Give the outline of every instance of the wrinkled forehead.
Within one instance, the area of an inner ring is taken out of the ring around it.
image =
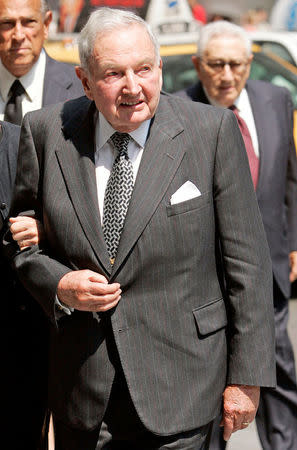
[[[42,9],[41,0],[0,0],[0,17],[6,16],[4,17],[23,18],[30,17],[33,15],[42,15]]]
[[[158,44],[153,40],[145,26],[138,23],[126,25],[117,26],[113,26],[97,33],[94,40],[93,51],[93,55],[97,54],[98,56],[107,46],[111,46],[116,39],[120,38],[123,45],[124,48],[126,43],[129,49],[131,42],[135,41],[135,47],[141,48],[141,45],[145,44],[146,50],[149,48],[153,55],[159,60],[159,51]]]

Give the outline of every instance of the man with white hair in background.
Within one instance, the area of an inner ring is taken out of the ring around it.
[[[256,194],[265,229],[272,260],[276,341],[277,389],[263,388],[261,392],[260,403],[256,419],[257,426],[263,449],[286,450],[297,448],[297,389],[293,349],[287,332],[288,310],[288,301],[290,294],[290,285],[297,277],[297,170],[296,151],[293,136],[293,106],[290,94],[286,89],[265,82],[248,80],[252,59],[251,42],[247,34],[240,26],[224,21],[220,21],[204,26],[201,30],[198,45],[198,54],[192,58],[199,80],[195,85],[177,93],[184,98],[233,110],[237,118],[245,144]],[[218,444],[213,442],[211,448],[216,449]],[[226,445],[221,441],[221,448]]]

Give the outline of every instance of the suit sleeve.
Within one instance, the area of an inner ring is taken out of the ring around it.
[[[293,133],[294,123],[294,110],[292,100],[289,92],[286,92],[286,99],[285,99],[288,118],[287,116],[289,135],[289,153],[287,173],[286,192],[286,198],[285,200],[287,208],[288,228],[288,232],[290,248],[290,251],[297,251],[297,164],[296,151]]]
[[[26,288],[35,299],[39,301],[46,313],[54,324],[56,324],[55,307],[55,302],[57,286],[60,279],[67,273],[72,270],[54,259],[50,257],[45,244],[35,245],[24,250],[20,251],[16,243],[12,239],[8,229],[4,237],[4,250],[7,257],[11,260],[13,268],[17,270],[19,278]],[[42,137],[36,146],[32,136],[29,119],[30,113],[24,117],[21,133],[16,179],[12,203],[9,216],[15,216],[23,214],[27,211],[34,213],[36,218],[42,222],[42,172],[43,154]],[[41,132],[38,136],[43,136]]]
[[[272,272],[271,263],[267,241],[248,167],[248,162],[241,135],[231,112],[226,110],[223,117],[218,137],[214,174],[214,197],[217,228],[219,235],[225,279],[225,300],[228,317],[228,384],[237,384],[273,386],[275,382],[274,335],[273,301],[272,288]]]

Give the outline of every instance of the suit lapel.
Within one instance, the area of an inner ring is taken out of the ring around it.
[[[76,118],[72,116],[69,123],[65,123],[63,129],[65,138],[57,146],[56,153],[72,203],[84,232],[92,247],[105,273],[108,274],[111,269],[106,247],[102,231],[97,194],[96,177],[94,159],[94,120],[95,108],[94,104],[87,101],[87,105],[79,111],[76,111]],[[66,112],[65,117],[71,117]],[[65,105],[66,110],[68,105],[67,101]]]
[[[178,114],[171,108],[167,99],[161,97],[160,102],[155,116],[151,124],[149,135],[143,154],[136,181],[125,221],[125,225],[122,233],[117,255],[113,269],[113,276],[114,276],[143,231],[148,222],[162,199],[170,183],[184,156],[184,149],[180,148],[180,144],[172,142],[175,137],[184,130],[181,124],[176,118]]]

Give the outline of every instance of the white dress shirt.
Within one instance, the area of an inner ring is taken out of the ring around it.
[[[22,96],[22,110],[23,116],[28,112],[42,108],[42,103],[44,80],[46,61],[46,55],[44,50],[42,48],[39,58],[28,73],[21,77],[19,79],[26,92]],[[4,120],[4,113],[6,104],[9,98],[9,92],[12,84],[17,78],[6,69],[0,59],[0,120]]]
[[[109,140],[112,135],[116,132],[102,114],[99,112],[96,122],[95,135],[95,160],[96,178],[98,198],[100,215],[102,224],[103,212],[104,196],[109,176],[115,159],[117,155],[117,151]],[[149,129],[150,124],[150,120],[147,120],[140,125],[135,131],[129,133],[132,139],[130,139],[128,146],[128,155],[133,167],[133,177],[135,182],[143,152]]]
[[[238,97],[233,104],[237,107],[239,116],[244,120],[248,128],[252,141],[255,154],[259,159],[259,144],[256,129],[254,118],[251,106],[246,89],[243,89]],[[203,88],[206,96],[210,104],[214,106],[222,106],[210,98],[206,90]]]

